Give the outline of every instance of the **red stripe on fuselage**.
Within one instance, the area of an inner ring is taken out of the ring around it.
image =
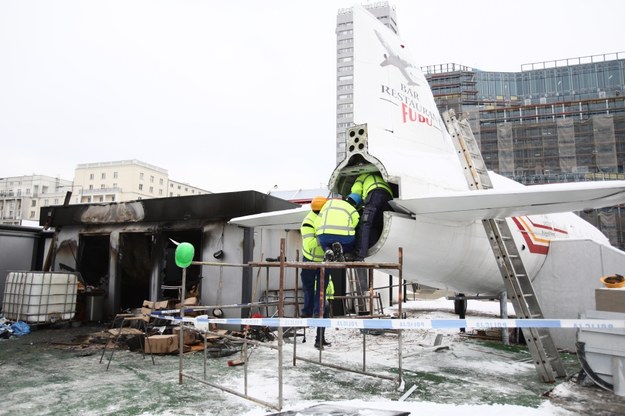
[[[521,221],[516,217],[512,217],[512,219],[520,231],[527,245],[530,252],[536,254],[542,254],[544,255],[548,254],[549,245],[539,245],[534,243],[531,238],[531,234],[532,234],[531,230],[525,228]],[[545,226],[541,226],[545,228],[551,229],[551,227]],[[539,226],[532,222],[532,226]]]

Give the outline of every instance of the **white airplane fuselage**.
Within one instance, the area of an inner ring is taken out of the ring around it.
[[[466,224],[451,222],[447,223],[425,217],[414,217],[394,212],[386,212],[384,231],[379,241],[370,249],[367,261],[380,262],[392,262],[398,259],[398,247],[402,247],[403,271],[403,278],[407,281],[466,294],[497,294],[505,289],[502,277],[481,221],[476,221]],[[506,219],[519,249],[526,269],[530,276],[535,277],[549,254],[549,243],[554,240],[593,240],[599,244],[610,245],[608,240],[599,230],[573,213],[523,216]]]

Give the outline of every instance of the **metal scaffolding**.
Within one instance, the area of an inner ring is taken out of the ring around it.
[[[269,302],[256,302],[239,305],[198,306],[180,309],[179,366],[179,383],[182,384],[185,378],[199,382],[279,411],[283,406],[284,330],[282,326],[278,326],[277,346],[243,338],[242,354],[244,361],[244,392],[238,391],[208,380],[206,372],[206,362],[207,356],[206,342],[208,335],[215,335],[241,342],[241,338],[237,338],[215,332],[210,329],[210,324],[204,331],[185,325],[185,311],[195,311],[208,310],[230,306],[244,308],[255,306],[266,306]],[[246,264],[227,264],[232,267],[271,268],[279,267],[279,289],[276,303],[278,310],[277,314],[278,318],[284,318],[285,278],[287,269],[294,268],[296,280],[299,274],[298,270],[304,268],[320,268],[320,287],[324,287],[324,281],[327,269],[343,269],[350,268],[367,269],[369,276],[369,315],[358,316],[359,319],[374,318],[374,302],[377,300],[373,293],[373,270],[378,269],[397,270],[400,283],[398,287],[398,317],[402,317],[403,287],[402,267],[403,259],[403,250],[398,248],[398,263],[338,262],[324,262],[320,263],[304,262],[287,262],[285,254],[285,240],[281,238],[280,249],[280,262],[250,262]],[[248,394],[247,378],[248,374],[248,356],[247,350],[249,344],[276,350],[278,354],[277,364],[278,382],[277,402],[273,403]],[[350,368],[342,365],[323,361],[323,347],[319,348],[318,358],[315,360],[297,355],[297,337],[293,336],[292,365],[297,366],[297,360],[335,369],[383,379],[396,381],[399,390],[403,385],[402,360],[402,329],[397,329],[398,348],[397,352],[398,366],[398,371],[396,376],[371,372],[367,368],[366,353],[367,345],[366,340],[368,335],[366,331],[362,331],[362,365],[361,369]],[[185,329],[200,332],[203,336],[205,344],[204,353],[204,373],[203,377],[184,371],[183,360],[183,342]],[[224,266],[224,263],[204,262],[194,262],[190,265]],[[182,293],[186,292],[186,267],[182,274]],[[324,292],[319,290],[320,304],[324,303]],[[323,319],[323,308],[320,308],[319,319]]]

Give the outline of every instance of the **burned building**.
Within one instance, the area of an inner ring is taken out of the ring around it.
[[[211,265],[192,265],[186,269],[187,288],[197,285],[202,305],[243,304],[257,300],[266,290],[279,287],[276,278],[267,271],[266,279],[254,279],[255,271],[241,265],[251,261],[279,256],[280,240],[286,237],[288,257],[295,257],[300,244],[299,233],[286,231],[266,231],[255,238],[254,229],[238,227],[227,222],[234,217],[299,207],[299,205],[255,191],[245,191],[172,198],[150,199],[117,203],[89,204],[45,207],[41,209],[40,225],[55,230],[50,251],[48,267],[52,270],[78,271],[87,287],[103,296],[103,314],[108,317],[125,310],[140,308],[144,300],[156,301],[165,298],[180,298],[179,288],[182,278],[182,269],[176,266],[174,257],[177,243],[188,242],[195,247],[194,261],[211,262]],[[242,309],[236,309],[225,313],[232,317],[242,316]]]

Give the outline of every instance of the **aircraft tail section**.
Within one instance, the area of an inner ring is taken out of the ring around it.
[[[379,171],[388,183],[395,184],[396,197],[409,198],[443,189],[448,190],[466,190],[467,186],[450,138],[426,79],[407,47],[395,33],[381,23],[360,5],[353,6],[354,55],[353,76],[353,119],[356,126],[346,131],[346,158],[337,167],[330,180],[329,186],[332,191],[345,194],[357,171],[372,170]],[[364,126],[367,134],[350,136]],[[358,142],[359,137],[364,137],[365,141]]]

